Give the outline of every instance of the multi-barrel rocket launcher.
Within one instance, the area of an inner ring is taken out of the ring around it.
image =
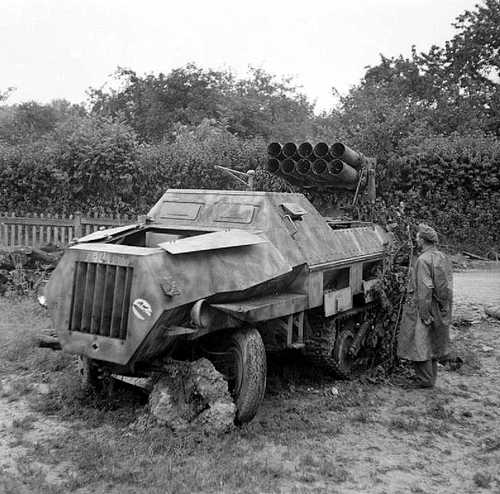
[[[356,191],[356,196],[360,188],[366,184],[370,201],[375,201],[375,170],[376,162],[375,158],[369,158],[339,142],[330,146],[324,142],[320,142],[314,145],[309,142],[298,144],[289,141],[283,145],[273,142],[268,145],[268,152],[267,171],[280,176],[292,184],[305,187],[313,187],[319,189],[343,189]]]
[[[237,421],[251,421],[263,399],[266,382],[266,354],[272,350],[293,349],[341,376],[348,376],[355,364],[373,354],[384,331],[377,318],[378,303],[374,291],[390,246],[390,236],[379,225],[322,216],[303,194],[248,191],[170,189],[158,200],[141,223],[91,233],[66,249],[45,290],[46,299],[62,350],[80,356],[82,375],[89,385],[98,385],[101,379],[111,375],[146,376],[159,370],[167,359],[195,359],[205,355],[226,376],[237,407]],[[358,191],[375,162],[341,145],[304,145],[270,145],[272,171],[299,183],[322,187],[339,187]]]

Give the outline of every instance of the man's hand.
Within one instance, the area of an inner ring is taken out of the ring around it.
[[[422,320],[423,324],[427,326],[431,325],[431,324],[433,320],[431,316],[430,318],[426,319],[424,319]]]

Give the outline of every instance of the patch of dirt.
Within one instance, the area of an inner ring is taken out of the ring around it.
[[[70,424],[66,424],[55,418],[49,418],[33,412],[27,401],[17,398],[15,385],[10,393],[5,392],[1,393],[0,410],[0,494],[4,491],[13,493],[22,492],[42,492],[43,486],[62,486],[66,479],[71,466],[66,462],[62,462],[58,465],[51,465],[30,459],[28,453],[32,446],[43,442],[57,435],[63,435],[68,431]],[[16,376],[7,376],[4,381],[16,382]],[[32,482],[41,483],[35,488]],[[26,481],[22,481],[27,477],[32,477]]]

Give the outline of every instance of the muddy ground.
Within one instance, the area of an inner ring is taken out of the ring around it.
[[[83,393],[75,384],[77,378],[72,357],[33,346],[32,335],[50,324],[45,313],[31,300],[0,299],[0,446],[0,493],[139,493],[228,492],[449,493],[500,492],[500,321],[484,318],[483,303],[500,303],[500,270],[458,272],[455,277],[457,322],[452,332],[453,340],[465,363],[457,372],[441,366],[436,389],[405,391],[387,379],[362,378],[351,382],[341,382],[311,372],[308,366],[297,362],[271,362],[268,390],[263,406],[251,424],[214,437],[193,433],[175,433],[150,425],[144,414],[145,396],[126,387],[108,399]]]

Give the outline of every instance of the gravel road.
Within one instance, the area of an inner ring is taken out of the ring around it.
[[[500,305],[500,265],[495,265],[488,269],[478,269],[459,272],[454,273],[454,304],[453,315],[456,320],[462,319],[475,322],[484,317],[484,308],[491,305],[495,306]]]

